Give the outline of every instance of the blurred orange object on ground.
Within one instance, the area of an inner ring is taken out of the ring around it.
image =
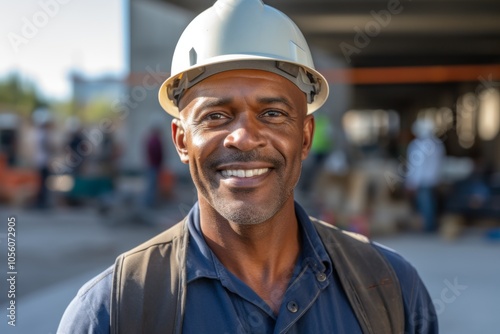
[[[0,154],[0,202],[5,202],[16,205],[25,205],[36,196],[39,186],[39,178],[38,174],[35,170],[16,168],[12,168],[7,165],[7,160],[4,154]]]
[[[170,170],[166,169],[162,169],[159,175],[159,179],[158,181],[159,183],[158,187],[160,196],[169,199],[167,198],[172,198],[173,194],[173,190],[175,183],[175,176]]]

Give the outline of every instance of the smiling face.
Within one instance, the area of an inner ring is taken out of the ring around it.
[[[213,75],[187,90],[180,102],[180,119],[175,119],[172,123],[172,136],[182,162],[189,164],[190,172],[199,194],[200,207],[207,207],[213,209],[222,217],[237,224],[258,224],[269,219],[282,209],[285,203],[293,203],[293,190],[299,178],[302,160],[306,158],[310,148],[314,123],[312,116],[306,116],[307,111],[305,94],[292,83],[281,76],[268,72],[256,70],[234,70]]]

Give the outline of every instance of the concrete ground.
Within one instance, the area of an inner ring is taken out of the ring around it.
[[[148,212],[135,211],[125,206],[115,210],[113,219],[100,216],[93,208],[60,208],[47,211],[33,211],[0,207],[0,237],[2,278],[7,276],[6,251],[7,218],[16,216],[17,265],[16,288],[16,327],[9,326],[7,314],[8,288],[3,278],[0,287],[0,333],[37,333],[44,334],[55,333],[62,313],[81,285],[89,279],[112,264],[118,254],[146,240],[174,223],[187,212],[194,199],[189,193],[184,198],[175,200],[162,209]],[[441,333],[460,334],[479,333],[483,334],[498,333],[500,326],[500,243],[486,240],[481,230],[467,230],[464,236],[452,242],[444,240],[436,235],[416,235],[406,234],[374,239],[396,250],[413,263],[420,273],[435,303],[440,323]]]
[[[451,334],[469,334],[473,333],[490,334],[500,333],[500,241],[493,242],[486,239],[483,230],[474,230],[468,229],[462,237],[452,242],[444,240],[437,235],[400,235],[377,239],[377,241],[396,250],[406,258],[416,267],[432,298],[437,312],[440,326],[440,333]]]

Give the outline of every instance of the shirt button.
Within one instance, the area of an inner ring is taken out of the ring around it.
[[[321,273],[317,273],[316,276],[316,277],[319,282],[323,282],[325,281],[327,277],[325,273],[319,272]]]
[[[290,312],[295,313],[298,311],[298,305],[295,301],[291,301],[287,303],[287,308]]]

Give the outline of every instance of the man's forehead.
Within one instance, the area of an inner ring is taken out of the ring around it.
[[[191,101],[196,98],[203,97],[207,103],[225,104],[230,102],[238,95],[252,94],[254,100],[263,103],[285,103],[291,105],[295,103],[300,103],[307,107],[305,95],[299,88],[287,79],[274,73],[262,70],[244,69],[231,70],[218,73],[203,80],[187,90],[181,99],[179,105],[182,109]],[[304,97],[301,99],[296,97]]]
[[[242,87],[259,88],[260,85],[273,86],[278,90],[284,91],[288,89],[294,90],[300,93],[300,89],[289,80],[272,72],[263,70],[247,69],[237,69],[235,70],[230,70],[218,73],[208,77],[187,89],[187,92],[194,91],[201,91],[214,90],[220,88],[222,85],[236,88],[241,86]]]
[[[196,85],[206,82],[221,80],[236,79],[252,79],[252,78],[279,81],[290,81],[283,77],[273,72],[259,69],[232,69],[225,71],[214,74],[206,78],[201,81]]]

